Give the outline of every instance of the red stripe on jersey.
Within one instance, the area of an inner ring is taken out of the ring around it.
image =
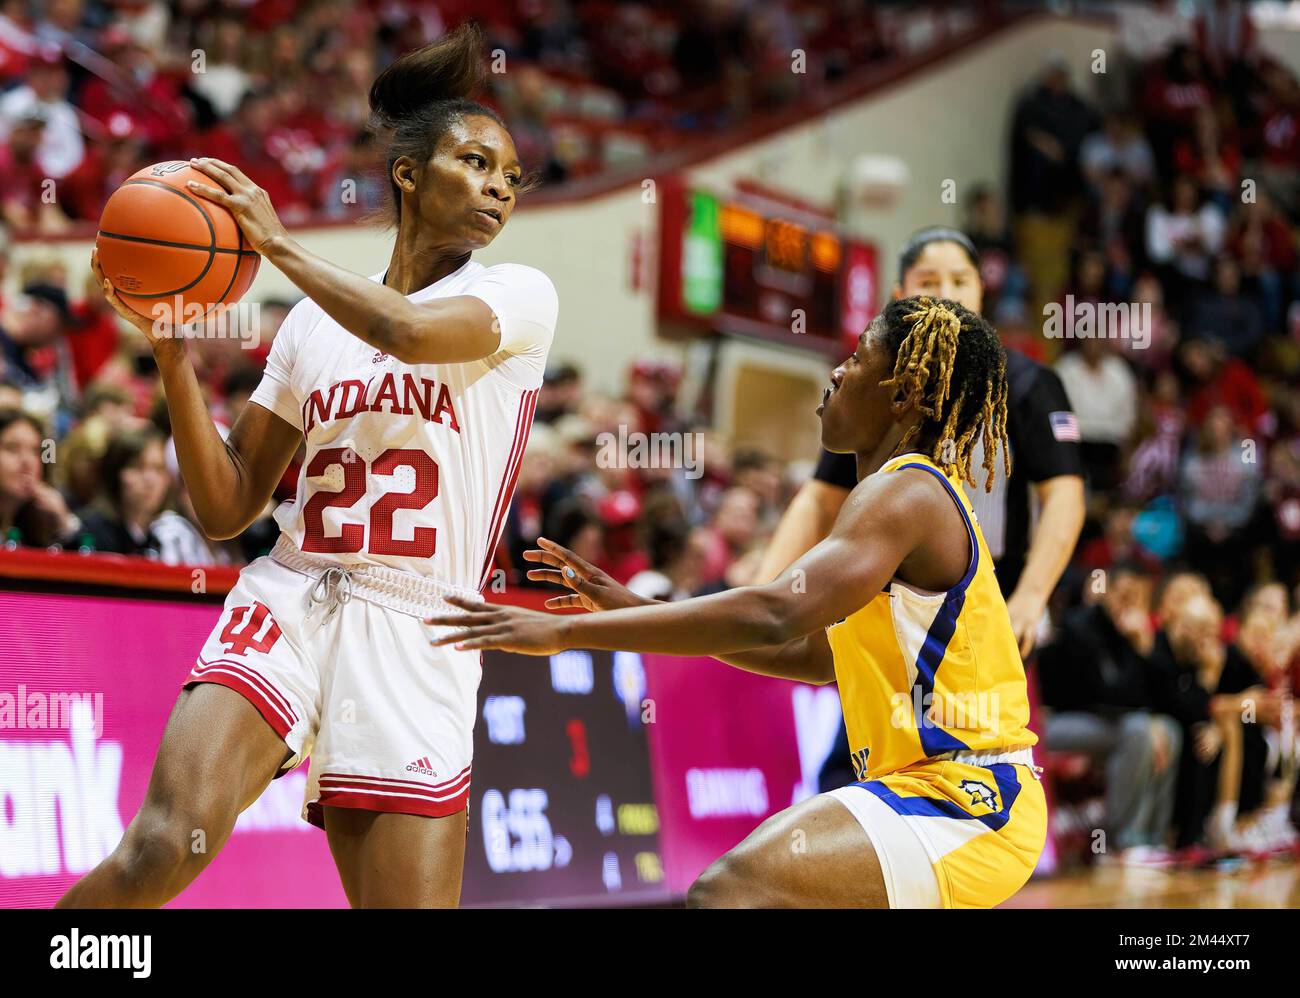
[[[528,438],[539,392],[539,388],[521,394],[514,440],[510,454],[506,464],[494,509],[485,556],[478,588],[481,592],[487,584],[494,557],[517,479],[522,457]]]

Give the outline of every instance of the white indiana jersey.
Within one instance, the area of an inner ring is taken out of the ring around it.
[[[302,552],[346,565],[375,564],[437,579],[461,588],[481,591],[487,584],[527,439],[557,318],[558,299],[551,281],[538,269],[514,264],[484,265],[471,261],[440,281],[407,297],[412,303],[462,295],[477,296],[491,308],[502,330],[499,350],[486,358],[467,363],[403,364],[348,332],[309,299],[295,305],[273,341],[262,381],[250,398],[301,430],[307,447],[295,498],[281,504],[274,515],[283,532]]]

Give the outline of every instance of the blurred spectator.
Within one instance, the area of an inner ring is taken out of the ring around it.
[[[262,89],[245,93],[233,118],[217,125],[193,143],[193,151],[201,148],[204,155],[239,164],[247,176],[266,191],[276,209],[285,221],[304,218],[310,207],[309,199],[299,192],[288,169],[271,151],[271,139],[277,127],[275,95],[270,89]]]
[[[26,413],[13,408],[0,410],[0,544],[18,546],[47,546],[67,541],[77,528],[79,522],[70,514],[62,495],[44,479],[48,438],[40,421]]]
[[[0,328],[0,359],[4,364],[4,375],[23,387],[24,407],[42,418],[63,418],[74,397],[73,376],[70,354],[64,337],[71,315],[66,295],[62,288],[47,283],[32,283],[23,287],[23,296]]]
[[[1116,176],[1126,180],[1137,189],[1144,189],[1156,181],[1155,162],[1150,146],[1132,114],[1120,112],[1107,115],[1103,122],[1103,129],[1089,134],[1082,143],[1079,152],[1080,167],[1085,177],[1094,188],[1100,189],[1106,178]]]
[[[87,82],[79,97],[82,110],[107,130],[112,130],[114,117],[126,116],[148,146],[162,158],[187,154],[189,150],[180,147],[181,139],[190,131],[191,113],[181,94],[180,82],[174,76],[160,72],[154,54],[124,31],[111,28],[100,38],[99,46],[120,72],[112,77],[96,77]]]
[[[154,558],[160,557],[160,542],[151,529],[155,519],[162,510],[171,484],[165,460],[164,437],[153,428],[121,429],[111,436],[101,461],[101,494],[79,513],[86,539],[80,543],[97,551],[138,555]]]
[[[1213,286],[1196,297],[1190,308],[1186,326],[1188,334],[1220,343],[1230,355],[1250,362],[1254,360],[1265,332],[1264,315],[1260,303],[1242,292],[1240,267],[1231,256],[1222,255],[1215,259]]]
[[[1291,284],[1297,265],[1297,255],[1294,234],[1266,192],[1259,190],[1255,201],[1242,204],[1229,229],[1228,248],[1240,265],[1243,290],[1259,301],[1263,310],[1266,330],[1274,333],[1282,329],[1284,304],[1299,290]]]
[[[1205,339],[1188,339],[1180,347],[1178,356],[1189,383],[1186,411],[1189,427],[1198,429],[1215,406],[1224,406],[1230,411],[1237,426],[1252,434],[1263,432],[1269,419],[1269,408],[1258,379],[1249,366],[1240,360],[1228,357],[1222,344]]]
[[[35,158],[44,176],[57,180],[73,172],[80,164],[85,153],[81,129],[76,109],[67,99],[69,81],[62,54],[57,48],[47,47],[41,49],[28,68],[26,83],[0,95],[0,142],[8,140],[12,130],[21,123],[35,119],[44,123]]]
[[[1042,699],[1051,710],[1044,723],[1044,738],[1050,750],[1081,752],[1106,767],[1106,824],[1109,838],[1106,853],[1127,864],[1143,865],[1165,861],[1164,849],[1173,814],[1177,761],[1182,748],[1181,732],[1174,719],[1151,711],[1151,674],[1148,659],[1153,642],[1150,618],[1151,582],[1138,567],[1121,564],[1108,573],[1101,601],[1068,612],[1055,639],[1040,652]]]
[[[1057,54],[1048,60],[1037,82],[1021,100],[1015,109],[1012,127],[1012,188],[1015,208],[1020,212],[1036,211],[1055,215],[1080,194],[1082,177],[1078,165],[1078,156],[1085,137],[1091,134],[1096,119],[1093,111],[1071,88],[1068,64]]]
[[[1257,531],[1256,515],[1262,483],[1259,463],[1237,434],[1231,411],[1222,406],[1211,409],[1199,433],[1196,445],[1184,458],[1181,479],[1187,523],[1187,556],[1191,565],[1211,580],[1214,590],[1227,605],[1234,606],[1243,593],[1251,567],[1242,554],[1252,550]]]
[[[705,584],[721,580],[733,562],[755,538],[759,522],[759,498],[749,488],[733,487],[722,493],[711,521],[704,529],[705,561],[702,576]]]
[[[1270,451],[1265,492],[1273,521],[1272,570],[1289,585],[1300,584],[1300,445],[1294,440],[1277,442]]]
[[[1117,486],[1123,449],[1127,447],[1136,428],[1138,412],[1138,384],[1128,364],[1111,346],[1100,329],[1097,334],[1081,340],[1078,349],[1066,354],[1055,366],[1078,420],[1082,452],[1087,479],[1091,488],[1111,491]]]
[[[1162,596],[1162,629],[1156,636],[1151,657],[1154,686],[1152,702],[1155,707],[1178,722],[1182,734],[1175,809],[1176,845],[1180,849],[1203,842],[1205,823],[1216,803],[1219,759],[1223,743],[1222,728],[1212,714],[1212,703],[1226,652],[1220,637],[1222,612],[1199,577],[1184,575],[1168,582]],[[1223,841],[1235,816],[1235,802],[1223,801],[1216,814],[1216,840]]]
[[[1024,295],[1024,278],[1015,257],[1003,205],[995,189],[990,185],[978,185],[969,193],[965,231],[977,250],[979,261],[979,274],[983,289],[984,315],[996,316],[1003,299],[1018,299]]]
[[[582,388],[582,375],[577,367],[567,363],[558,363],[548,368],[545,374],[535,414],[535,420],[545,423],[554,423],[562,417],[576,411]]]
[[[1193,288],[1210,278],[1210,261],[1221,249],[1225,236],[1225,222],[1221,208],[1202,197],[1195,180],[1187,176],[1179,176],[1174,180],[1168,204],[1152,206],[1147,215],[1146,251],[1153,263],[1164,269],[1167,286],[1171,285],[1179,292]]]
[[[1173,165],[1179,174],[1192,179],[1219,204],[1228,205],[1239,193],[1239,180],[1242,161],[1242,150],[1234,140],[1222,134],[1214,109],[1208,105],[1197,108],[1193,134],[1180,140],[1174,150]]]
[[[1091,108],[1071,90],[1067,64],[1058,54],[1049,59],[1039,78],[1015,108],[1012,121],[1010,177],[1011,206],[1018,216],[1015,231],[1016,246],[1028,280],[1030,312],[1037,313],[1065,282],[1064,261],[1073,234],[1074,214],[1083,195],[1083,181],[1077,157],[1084,138],[1094,130],[1095,116]]]
[[[48,175],[37,159],[37,153],[45,125],[43,117],[27,116],[15,122],[10,130],[7,145],[0,145],[0,173],[5,179],[4,189],[0,191],[0,220],[17,229],[34,229],[42,233],[57,232],[67,227],[67,219],[53,198]]]
[[[688,598],[701,588],[707,556],[707,538],[700,528],[691,530],[683,522],[652,528],[650,538],[650,567],[634,575],[627,583],[629,589],[643,597],[667,601]]]
[[[244,66],[244,50],[245,28],[238,18],[228,13],[222,13],[199,24],[201,48],[205,56],[203,72],[194,74],[190,84],[191,89],[206,101],[212,113],[221,118],[229,117],[235,110],[243,96],[252,87],[252,78]]]
[[[1149,68],[1141,95],[1141,102],[1148,136],[1157,159],[1157,168],[1162,177],[1167,178],[1173,174],[1173,154],[1181,140],[1193,134],[1198,111],[1212,103],[1212,97],[1198,52],[1189,45],[1176,44],[1163,60]]]

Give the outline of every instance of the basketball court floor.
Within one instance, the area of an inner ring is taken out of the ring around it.
[[[1300,862],[1290,860],[1253,864],[1246,863],[1234,870],[1184,870],[1170,871],[1116,867],[1095,868],[1032,881],[1002,907],[1011,908],[1206,908],[1229,909],[1260,908],[1300,908]]]

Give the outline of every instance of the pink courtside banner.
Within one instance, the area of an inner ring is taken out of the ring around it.
[[[661,825],[660,833],[668,890],[680,895],[705,868],[768,817],[817,792],[818,775],[843,721],[836,686],[820,687],[754,675],[706,658],[685,659],[646,655],[647,696],[654,721],[647,726]]]
[[[48,907],[81,875],[111,851],[142,800],[158,744],[181,683],[220,611],[216,604],[0,592],[0,907]],[[176,907],[320,907],[346,904],[323,834],[299,818],[307,770],[302,767],[278,780],[239,820],[230,839],[203,874],[171,904]],[[193,848],[206,847],[197,832]]]

